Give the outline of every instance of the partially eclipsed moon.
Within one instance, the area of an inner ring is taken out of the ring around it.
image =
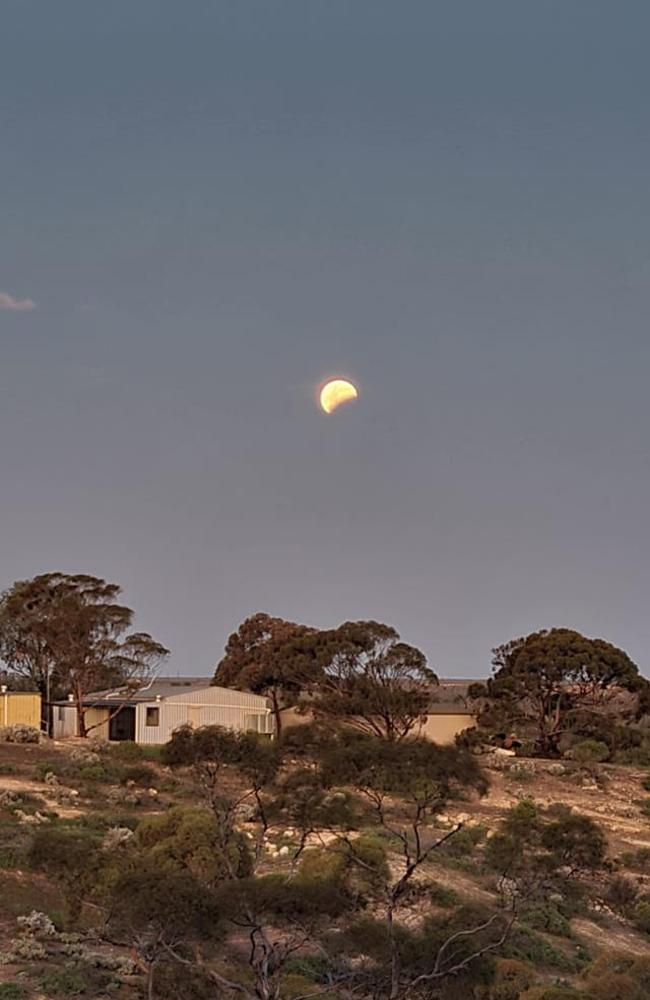
[[[341,379],[335,379],[326,383],[323,387],[320,393],[320,405],[325,413],[330,414],[339,406],[358,397],[358,392],[355,386],[351,382]]]

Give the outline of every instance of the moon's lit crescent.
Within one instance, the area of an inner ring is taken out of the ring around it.
[[[351,382],[341,379],[335,379],[327,382],[323,387],[320,393],[320,404],[324,412],[328,414],[332,413],[336,408],[342,404],[358,397],[358,392],[355,386]]]

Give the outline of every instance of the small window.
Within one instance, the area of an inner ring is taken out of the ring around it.
[[[158,707],[146,707],[146,726],[151,727],[155,727],[159,726],[159,722],[160,710]]]

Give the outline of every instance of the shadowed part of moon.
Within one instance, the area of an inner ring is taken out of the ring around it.
[[[320,404],[324,412],[328,414],[332,413],[337,407],[358,397],[358,392],[355,386],[351,382],[341,379],[335,379],[326,383],[323,387],[320,394]]]

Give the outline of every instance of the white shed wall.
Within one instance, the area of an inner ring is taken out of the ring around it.
[[[269,707],[268,701],[265,697],[247,692],[242,692],[227,688],[215,686],[209,686],[203,689],[185,693],[181,692],[164,697],[164,703],[188,703],[206,705],[214,705],[252,709],[256,711],[266,711]]]
[[[75,736],[77,731],[76,709],[74,705],[68,706],[53,706],[53,723],[52,734],[54,739],[63,739]]]
[[[201,704],[195,699],[181,702],[176,696],[172,699],[164,699],[159,702],[139,703],[136,708],[136,742],[146,744],[162,744],[168,741],[175,729],[188,723],[188,714],[193,727],[217,725],[237,731],[254,731],[271,734],[273,730],[272,714],[265,704],[261,711],[259,705],[243,706],[212,704]],[[146,726],[146,708],[159,708],[159,726]]]

